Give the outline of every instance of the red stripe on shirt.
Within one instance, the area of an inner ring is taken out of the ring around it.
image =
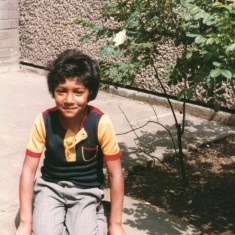
[[[93,112],[95,112],[102,115],[103,114],[104,114],[101,110],[93,106],[89,105],[90,110]]]
[[[43,115],[49,112],[53,112],[57,110],[57,109],[56,105],[55,107],[50,108],[42,112],[43,114]]]
[[[41,157],[41,153],[37,153],[33,152],[28,149],[26,149],[26,155],[34,158],[40,158]]]
[[[84,114],[80,127],[81,130],[87,117],[88,111],[88,105],[85,110]]]
[[[116,160],[120,158],[122,156],[122,152],[120,150],[117,154],[113,155],[104,155],[104,159],[108,161],[112,160]]]

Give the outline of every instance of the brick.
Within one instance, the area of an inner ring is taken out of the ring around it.
[[[5,29],[9,28],[9,24],[8,20],[0,20],[0,29]]]
[[[5,30],[0,29],[0,39],[19,38],[19,30],[17,29],[3,29]]]
[[[0,0],[0,9],[3,10],[9,10],[18,9],[18,3],[6,1],[2,1]]]
[[[19,38],[19,30],[17,29],[9,29],[1,30],[0,28],[0,39],[15,38]]]
[[[8,30],[0,30],[0,39],[6,39],[10,37],[9,32]]]
[[[7,19],[9,18],[8,13],[9,15],[9,10],[1,10],[0,8],[0,20],[4,19],[2,20]]]
[[[15,57],[19,58],[20,54],[19,48],[2,48],[4,49],[0,49],[0,61],[1,59],[2,58],[11,57]]]
[[[8,14],[8,18],[11,19],[18,19],[19,18],[19,14],[18,10],[9,10]]]
[[[10,38],[19,38],[19,29],[17,28],[13,28],[15,29],[9,29],[9,32]]]
[[[9,56],[9,50],[7,49],[0,49],[0,57],[5,57]]]
[[[17,19],[9,19],[5,20],[0,20],[0,29],[7,29],[18,28],[19,26],[19,20]]]
[[[19,47],[19,39],[17,38],[11,38],[9,39],[1,39],[0,42],[0,49],[3,48],[10,48]]]
[[[19,4],[19,0],[7,0],[13,3],[18,5]],[[21,1],[22,1],[23,0],[21,0]],[[25,1],[26,0],[24,0],[24,1]]]
[[[19,63],[19,58],[17,57],[3,57],[5,58],[1,58],[0,61],[0,65],[7,64],[15,64]]]

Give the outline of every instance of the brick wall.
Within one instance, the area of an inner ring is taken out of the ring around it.
[[[19,69],[19,13],[18,0],[0,0],[0,73],[2,72],[15,71]]]

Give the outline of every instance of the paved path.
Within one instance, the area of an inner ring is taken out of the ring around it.
[[[22,70],[18,72],[6,73],[0,73],[0,105],[1,109],[0,122],[0,143],[1,147],[0,156],[0,235],[10,235],[14,234],[15,228],[15,220],[18,210],[18,183],[26,145],[29,133],[36,115],[40,112],[54,104],[47,91],[45,77],[40,75]],[[138,164],[145,164],[151,159],[139,151],[136,146],[136,142],[140,142],[144,146],[146,151],[161,159],[174,153],[174,149],[170,136],[162,126],[155,123],[150,123],[143,128],[136,131],[139,137],[137,141],[133,132],[129,132],[131,129],[130,124],[135,128],[143,125],[148,121],[158,121],[172,131],[174,140],[176,136],[174,124],[170,110],[164,107],[158,106],[151,107],[145,103],[114,95],[100,92],[96,100],[90,103],[100,108],[110,116],[114,124],[119,142],[124,154],[123,159],[123,166],[125,170]],[[125,197],[125,203],[123,213],[123,221],[127,235],[162,235],[199,234],[199,231],[195,227],[148,204]],[[230,134],[235,133],[235,130],[217,123],[208,121],[191,116],[188,116],[185,137],[185,149],[190,145],[198,146],[196,145]],[[180,113],[176,113],[179,119],[182,117]],[[108,191],[106,191],[106,200],[108,200]]]

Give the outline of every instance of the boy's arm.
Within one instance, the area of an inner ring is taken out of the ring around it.
[[[20,185],[19,189],[20,199],[20,224],[16,232],[16,235],[31,235],[32,231],[32,209],[33,191],[35,175],[37,170],[40,159],[41,158],[34,158],[26,155],[25,158],[20,178]]]
[[[106,161],[106,164],[110,180],[111,187],[110,191],[111,205],[111,210],[109,226],[109,235],[125,235],[125,233],[122,226],[122,211],[123,207],[124,187],[124,179],[122,171],[121,163],[120,158],[119,159]]]

